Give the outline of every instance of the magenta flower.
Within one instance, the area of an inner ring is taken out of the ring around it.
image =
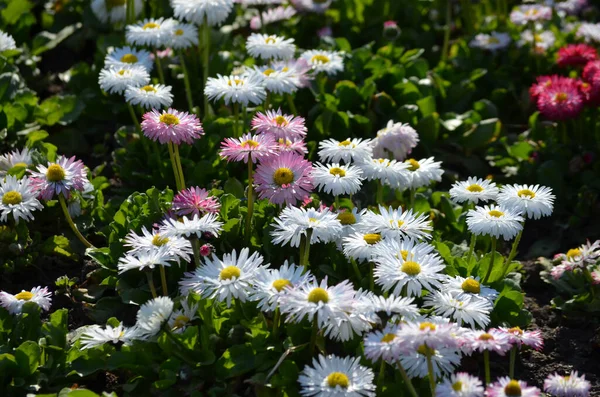
[[[578,116],[583,109],[584,105],[584,99],[580,92],[578,85],[576,84],[554,84],[540,93],[537,100],[537,107],[542,115],[551,120],[563,120],[572,119]]]
[[[308,151],[304,140],[299,139],[297,140],[292,140],[280,138],[276,141],[277,149],[278,153],[288,152],[292,152],[297,154],[303,157]]]
[[[249,133],[239,138],[225,138],[221,145],[220,155],[229,162],[234,161],[244,161],[244,163],[248,163],[248,158],[251,158],[252,162],[256,162],[260,158],[275,153],[277,146],[272,136],[268,135],[253,135]]]
[[[210,256],[213,251],[214,251],[214,247],[212,245],[207,243],[207,244],[202,245],[200,248],[200,255],[204,257]]]
[[[171,208],[178,216],[189,215],[197,215],[200,217],[208,213],[217,213],[220,209],[220,203],[216,197],[212,196],[204,189],[197,187],[192,187],[179,192],[173,199]]]
[[[30,180],[33,191],[37,193],[39,198],[46,200],[50,200],[55,196],[61,194],[68,199],[72,190],[83,191],[86,183],[89,183],[86,173],[85,167],[81,160],[76,160],[74,156],[70,158],[64,156],[60,156],[55,163],[49,162],[47,167],[43,165],[38,165],[36,171],[30,171],[31,176]]]
[[[256,190],[259,194],[259,198],[268,198],[273,204],[282,204],[284,203],[294,205],[299,201],[304,200],[310,193],[313,188],[311,173],[312,171],[312,164],[300,156],[291,152],[285,152],[276,157],[271,156],[260,163],[257,168],[255,176]]]
[[[195,140],[200,138],[204,133],[200,120],[195,115],[169,108],[167,111],[160,113],[155,109],[143,115],[143,120],[141,126],[145,136],[155,141],[159,141],[162,145],[170,142],[178,145],[184,142],[191,145]]]
[[[266,114],[258,112],[252,121],[252,129],[257,131],[258,133],[271,135],[275,139],[286,139],[293,140],[302,139],[306,136],[307,130],[304,118],[291,115],[283,115],[280,109],[276,111],[267,110]]]

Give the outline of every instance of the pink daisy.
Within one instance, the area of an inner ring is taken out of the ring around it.
[[[538,98],[537,103],[538,108],[541,114],[547,118],[554,121],[571,119],[576,117],[582,110],[584,105],[584,99],[579,90],[578,83],[574,80],[573,82],[553,84],[548,88],[542,91]]]
[[[585,66],[583,70],[582,75],[583,79],[588,82],[591,82],[593,78],[597,73],[600,69],[600,60],[593,60],[595,61],[588,62]]]
[[[510,343],[519,347],[519,348],[523,345],[528,346],[538,351],[542,349],[543,345],[543,339],[541,333],[542,332],[538,330],[528,331],[524,331],[518,327],[508,328],[501,327],[497,330],[507,335]]]
[[[596,285],[600,284],[600,268],[595,268],[591,273],[592,280],[592,284]]]
[[[267,110],[266,114],[258,112],[252,121],[252,129],[257,131],[258,133],[271,135],[275,139],[286,139],[293,140],[302,139],[306,136],[307,130],[304,118],[297,116],[282,114],[281,109],[276,110],[278,111]]]
[[[474,331],[468,332],[463,340],[463,347],[466,352],[470,352],[477,351],[482,352],[486,350],[495,352],[503,356],[512,347],[507,334],[496,329],[491,329],[488,331]]]
[[[292,140],[281,138],[279,138],[276,143],[277,147],[277,151],[280,153],[285,152],[293,152],[303,156],[308,152],[304,140],[300,139],[296,140]]]
[[[300,200],[301,201],[305,199],[313,188],[311,174],[313,165],[302,157],[291,152],[285,152],[276,157],[272,156],[266,159],[259,164],[256,170],[255,178],[256,188],[260,198],[268,198],[273,204],[282,204],[284,203],[294,205]]]
[[[38,165],[36,171],[30,171],[31,176],[30,180],[33,191],[37,193],[40,199],[49,200],[55,196],[62,194],[65,198],[69,198],[70,192],[74,190],[83,191],[86,183],[89,183],[86,173],[85,167],[81,160],[76,160],[74,156],[70,158],[61,155],[54,163],[49,162],[47,167],[43,165]]]
[[[268,135],[253,135],[249,133],[239,138],[225,138],[221,145],[220,155],[229,162],[234,161],[243,161],[247,163],[250,157],[252,162],[256,162],[260,158],[274,153],[277,148],[272,136]]]
[[[535,83],[530,87],[529,91],[532,102],[536,102],[539,97],[541,93],[555,85],[564,84],[575,84],[574,79],[562,76],[556,75],[547,75],[545,76],[538,76]]]
[[[209,195],[207,191],[198,187],[192,187],[179,192],[173,199],[171,209],[179,216],[194,214],[201,216],[207,213],[217,213],[220,209],[220,204],[217,198]]]
[[[204,133],[202,126],[199,120],[195,115],[169,108],[167,111],[163,110],[161,114],[155,109],[144,114],[141,126],[145,136],[152,140],[158,141],[162,144],[171,142],[178,145],[183,142],[191,144],[197,139],[201,137]]]
[[[296,87],[301,88],[309,86],[310,82],[313,78],[312,72],[312,68],[306,60],[302,58],[297,59],[293,59],[282,61],[276,61],[272,63],[272,67],[277,70],[282,70],[288,72],[291,76]]]
[[[565,272],[569,270],[567,266],[562,264],[561,264],[553,267],[551,271],[551,275],[555,280],[559,280]]]
[[[559,67],[576,66],[582,66],[591,61],[597,60],[598,56],[595,48],[585,44],[571,44],[559,49],[558,54],[557,63]]]
[[[508,377],[503,377],[498,379],[498,381],[488,386],[486,393],[486,397],[538,397],[541,395],[541,391],[537,388],[532,386],[528,386],[526,382],[518,380],[512,380]]]

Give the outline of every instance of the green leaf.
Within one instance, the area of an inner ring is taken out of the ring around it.
[[[65,27],[57,33],[53,33],[45,31],[40,33],[33,39],[32,48],[32,55],[38,55],[54,48],[63,41],[70,36],[76,31],[82,27],[82,23],[78,21],[78,23],[71,25]]]
[[[501,127],[499,120],[496,118],[483,120],[472,129],[463,134],[462,143],[465,148],[473,149],[485,146],[492,141],[492,139],[499,135]]]
[[[41,350],[37,342],[31,341],[26,341],[19,346],[15,351],[15,357],[17,362],[19,366],[19,372],[21,376],[26,377],[33,374],[37,369],[39,365],[41,356]]]
[[[89,390],[83,389],[75,389],[77,390],[72,390],[66,395],[69,397],[100,397],[99,395]]]
[[[42,327],[42,331],[46,337],[50,346],[55,346],[65,349],[67,346],[66,339],[68,331],[68,309],[59,309],[50,315],[49,321],[45,322]]]
[[[28,0],[10,0],[7,6],[0,13],[2,17],[3,22],[8,25],[13,25],[17,23],[21,18],[25,14],[26,14],[33,8],[33,4]]]
[[[243,184],[236,178],[231,177],[225,182],[224,187],[224,192],[228,194],[230,194],[238,198],[243,199],[245,196],[245,188]]]
[[[255,360],[256,358],[256,353],[249,342],[243,345],[236,345],[228,348],[218,360],[216,364],[217,366],[216,370],[219,377],[228,378],[239,376],[254,369],[257,364]]]
[[[417,103],[423,117],[426,117],[432,115],[436,110],[436,102],[434,97],[432,96],[428,96],[426,97],[418,100]]]

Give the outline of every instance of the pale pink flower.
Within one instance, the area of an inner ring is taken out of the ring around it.
[[[289,74],[297,88],[301,88],[309,86],[310,82],[313,78],[311,65],[303,58],[299,58],[297,59],[291,59],[283,61],[276,61],[271,63],[271,67],[276,70],[280,70],[284,71]]]
[[[495,329],[491,329],[487,331],[470,331],[464,336],[462,347],[467,352],[477,351],[482,352],[486,350],[495,352],[503,356],[512,346],[509,340],[509,335],[505,332]]]
[[[281,138],[279,138],[276,142],[278,154],[284,152],[293,152],[299,155],[304,156],[308,151],[306,147],[306,143],[302,139],[292,140]]]
[[[518,327],[509,328],[501,327],[497,330],[504,333],[508,336],[509,342],[513,345],[520,347],[524,345],[528,346],[538,351],[542,349],[543,345],[543,340],[542,336],[541,331],[537,330],[529,331],[523,330]]]
[[[488,386],[485,393],[486,397],[512,397],[516,396],[527,397],[538,397],[541,395],[541,391],[537,388],[532,386],[528,386],[526,382],[518,380],[512,380],[508,377],[503,377],[498,379],[498,381]]]
[[[169,108],[167,111],[163,110],[161,114],[155,109],[143,115],[143,121],[141,125],[144,135],[150,139],[164,144],[170,142],[178,145],[184,142],[191,145],[195,140],[200,138],[204,133],[200,121],[195,115]]]
[[[176,214],[180,216],[194,214],[201,216],[207,213],[217,213],[220,209],[220,204],[217,198],[213,196],[210,196],[209,192],[198,187],[192,187],[179,192],[173,199],[171,208]]]
[[[31,176],[30,181],[32,190],[37,193],[39,198],[46,200],[50,200],[55,196],[61,194],[68,199],[72,190],[83,191],[86,183],[89,183],[84,165],[80,160],[76,160],[74,156],[70,158],[61,155],[54,163],[49,162],[48,166],[38,165],[36,171],[30,171]]]
[[[247,164],[249,157],[254,164],[261,158],[275,153],[277,147],[273,137],[265,134],[255,135],[248,133],[239,138],[225,138],[221,145],[220,155],[229,162],[234,161],[243,161]]]
[[[281,138],[292,140],[302,139],[306,136],[307,130],[304,117],[282,114],[281,109],[276,110],[278,111],[267,110],[266,113],[258,112],[253,119],[251,123],[252,129],[257,131],[260,134],[264,134],[271,135],[276,140]]]
[[[276,157],[271,156],[260,163],[257,168],[255,176],[256,190],[261,198],[268,198],[273,204],[287,204],[294,205],[299,201],[304,200],[310,193],[313,188],[311,173],[313,165],[302,157],[291,152],[285,152]]]

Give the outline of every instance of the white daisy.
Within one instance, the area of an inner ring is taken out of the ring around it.
[[[470,47],[479,48],[493,52],[508,47],[511,41],[510,35],[507,33],[494,31],[489,34],[482,33],[478,34],[470,41],[469,45]]]
[[[506,185],[501,188],[497,200],[500,205],[525,215],[529,218],[538,219],[542,217],[551,215],[553,208],[553,203],[555,198],[551,188],[538,185]]]
[[[138,105],[145,109],[156,109],[167,108],[171,106],[173,102],[173,96],[171,92],[172,87],[160,84],[151,84],[139,87],[128,86],[125,91],[125,100],[132,105]]]
[[[126,40],[128,44],[132,45],[147,46],[157,48],[170,45],[176,22],[170,18],[161,18],[155,19],[145,19],[135,24],[129,25],[126,28]]]
[[[370,308],[381,317],[385,313],[389,322],[395,323],[399,320],[413,320],[417,318],[419,314],[419,309],[417,305],[413,303],[415,298],[397,296],[390,294],[387,298],[383,296],[379,296],[372,293],[368,297],[370,304]]]
[[[491,329],[487,331],[484,330],[480,331],[475,330],[467,332],[463,337],[463,344],[462,346],[463,350],[469,353],[476,351],[480,352],[487,351],[492,351],[504,356],[512,347],[508,334],[502,331],[495,329]]]
[[[120,258],[118,262],[118,269],[120,274],[133,269],[138,270],[153,269],[158,266],[171,266],[171,263],[179,261],[179,257],[174,254],[168,246],[164,245],[151,250],[147,250],[133,251],[135,252],[125,254],[125,256]]]
[[[380,285],[384,291],[388,291],[392,290],[394,295],[420,296],[423,288],[429,291],[442,288],[441,281],[445,280],[446,275],[440,272],[444,271],[445,266],[442,260],[438,255],[426,254],[415,254],[414,256],[405,261],[402,257],[396,258],[386,257],[386,261],[379,258],[373,258],[376,265],[374,273],[375,282]],[[402,293],[406,285],[406,293]]]
[[[433,227],[427,215],[413,213],[412,208],[407,211],[403,211],[401,206],[394,210],[392,207],[387,208],[379,205],[379,215],[371,211],[367,212],[361,222],[361,226],[363,225],[368,229],[380,233],[385,237],[389,237],[395,239],[404,239],[408,238],[417,239],[430,239]]]
[[[293,57],[296,47],[294,44],[294,39],[287,39],[281,36],[253,33],[247,38],[246,46],[247,52],[253,57],[267,59],[288,59]]]
[[[382,330],[375,331],[366,335],[364,339],[364,354],[366,358],[375,363],[382,359],[389,363],[396,361],[401,352],[399,344],[394,343],[397,338],[397,332],[400,326],[394,325],[388,325]]]
[[[600,42],[600,23],[587,23],[585,22],[580,24],[577,30],[576,35],[577,38],[583,38],[585,42]]]
[[[181,309],[174,310],[168,320],[169,327],[173,330],[174,333],[182,333],[190,322],[194,320],[199,318],[197,314],[198,310],[198,304],[189,305],[186,297],[183,297],[181,301]]]
[[[308,12],[322,13],[326,11],[330,6],[333,0],[291,0],[294,7],[301,11]]]
[[[363,170],[363,176],[368,180],[378,180],[380,183],[389,185],[393,188],[404,188],[408,185],[409,181],[408,169],[409,165],[403,162],[381,158],[370,158],[356,164]]]
[[[20,167],[29,168],[33,163],[32,152],[27,148],[23,148],[21,151],[17,150],[10,152],[0,156],[0,177],[5,175],[7,171],[15,167]]]
[[[488,386],[486,393],[486,397],[540,397],[540,390],[536,387],[528,386],[526,382],[518,380],[512,380],[508,377],[503,377],[498,379],[498,381]]]
[[[234,0],[171,0],[171,5],[174,11],[174,16],[179,19],[183,19],[197,25],[202,25],[206,23],[210,26],[214,26],[220,24],[226,20],[233,8]]]
[[[446,318],[450,318],[455,321],[460,325],[465,323],[472,327],[476,325],[481,328],[485,327],[489,324],[490,320],[489,316],[493,308],[492,304],[487,300],[473,298],[467,295],[453,295],[449,292],[435,291],[426,297],[424,306],[433,308],[435,314]]]
[[[2,31],[0,31],[0,52],[17,49],[16,44],[16,43],[13,37],[10,35]]]
[[[379,233],[368,233],[356,232],[347,237],[344,237],[342,241],[344,255],[358,261],[371,261],[374,257],[377,247],[383,244],[383,236]]]
[[[294,7],[287,7],[279,6],[281,7],[269,8],[262,12],[260,16],[258,15],[254,16],[250,21],[250,25],[251,29],[255,30],[259,30],[264,25],[265,25],[281,21],[285,21],[290,19],[298,13]]]
[[[310,245],[315,244],[320,242],[327,243],[334,240],[338,234],[342,232],[342,226],[335,213],[326,208],[319,210],[311,208],[299,208],[290,206],[283,209],[279,216],[274,219],[275,223],[271,225],[276,229],[271,232],[273,244],[278,244],[285,245],[289,243],[292,247],[299,247],[302,236],[306,236],[309,229],[311,232],[311,236]]]
[[[355,233],[359,231],[357,227],[360,223],[362,218],[367,211],[366,209],[359,210],[356,206],[351,210],[342,210],[337,213],[337,220],[341,223],[342,227],[342,231],[338,235],[336,241],[337,246],[339,250],[343,250],[343,238]]]
[[[482,207],[477,207],[473,210],[468,211],[466,220],[469,230],[476,235],[490,235],[496,238],[502,237],[506,240],[509,240],[516,236],[523,228],[522,222],[524,222],[524,218],[515,210],[506,208],[501,206],[491,205]]]
[[[446,347],[456,349],[460,346],[462,340],[460,339],[464,333],[464,329],[449,321],[449,319],[436,316],[418,319],[418,321],[411,321],[402,323],[398,335],[400,336],[399,341],[405,349],[413,350],[425,345],[435,349]]]
[[[200,217],[196,213],[191,219],[184,215],[180,220],[169,218],[164,220],[159,229],[160,234],[168,238],[175,236],[184,236],[186,237],[195,236],[201,239],[204,232],[214,236],[218,236],[222,230],[223,223],[217,220],[218,215],[214,213],[208,213]]]
[[[46,311],[50,310],[51,302],[51,297],[52,293],[48,291],[48,287],[41,287],[39,286],[34,288],[30,291],[23,290],[15,295],[9,293],[4,291],[0,291],[0,305],[10,312],[10,314],[21,314],[23,305],[28,302],[33,302]]]
[[[216,78],[209,77],[204,92],[204,94],[211,100],[217,101],[223,99],[226,105],[233,103],[239,103],[243,106],[248,106],[248,104],[259,105],[266,99],[266,92],[263,83],[263,78],[257,74],[247,75],[239,75],[223,76],[218,73]]]
[[[561,260],[563,264],[566,264],[572,266],[582,267],[589,264],[595,264],[600,256],[600,240],[597,240],[593,243],[588,242],[578,247],[569,249],[565,254],[563,253],[555,255],[554,260]]]
[[[330,193],[335,196],[344,195],[351,195],[356,193],[360,190],[362,183],[362,171],[357,167],[353,165],[341,165],[337,163],[324,165],[318,162],[313,169],[312,176],[314,185],[322,191],[326,193]]]
[[[289,72],[293,80],[296,87],[299,88],[307,87],[310,83],[310,80],[314,77],[311,73],[311,68],[307,61],[301,58],[296,59],[292,59],[280,61],[271,61],[271,67],[275,70],[279,70]]]
[[[222,260],[213,254],[211,259],[206,257],[203,265],[192,272],[185,273],[184,278],[179,282],[181,294],[187,294],[193,292],[200,294],[203,298],[214,299],[219,302],[227,302],[227,308],[231,306],[232,299],[237,299],[245,303],[252,291],[252,286],[256,279],[257,273],[262,266],[263,258],[257,251],[251,254],[248,248],[243,248],[238,255],[234,249],[230,254],[224,254]]]
[[[257,272],[255,281],[253,285],[253,289],[251,293],[252,299],[258,301],[258,308],[262,311],[275,311],[279,304],[280,297],[285,293],[288,288],[292,288],[310,281],[313,279],[313,275],[308,272],[303,274],[304,269],[293,264],[288,264],[287,259],[279,269],[270,269],[262,268]]]
[[[133,66],[109,67],[101,70],[99,77],[99,84],[101,89],[106,92],[111,93],[123,94],[128,87],[140,87],[150,83],[150,76],[146,68],[140,65],[131,65]]]
[[[537,32],[533,33],[529,28],[521,33],[521,39],[517,44],[520,46],[529,45],[533,47],[536,52],[540,53],[544,53],[553,46],[556,40],[556,36],[551,30],[547,30],[542,32]]]
[[[401,240],[393,239],[385,239],[383,244],[377,247],[375,252],[375,256],[380,257],[393,256],[391,257],[397,258],[401,257],[405,260],[408,260],[416,255],[423,255],[432,253],[435,249],[433,245],[423,242],[418,242],[411,238],[406,238]]]
[[[549,375],[544,381],[544,391],[558,397],[588,397],[590,392],[591,386],[590,382],[585,379],[585,375],[579,376],[578,371],[572,371],[568,376],[561,376],[556,373]]]
[[[548,20],[552,19],[552,8],[544,5],[534,4],[526,4],[515,7],[512,11],[510,15],[510,20],[516,25],[526,25],[532,22]]]
[[[484,397],[484,388],[480,379],[467,373],[459,373],[453,374],[448,378],[446,378],[440,385],[439,383],[436,389],[436,397]]]
[[[299,376],[298,381],[301,386],[300,394],[304,396],[335,397],[347,396],[352,397],[371,396],[375,396],[374,374],[371,369],[360,365],[360,358],[353,358],[349,357],[343,358],[332,355],[326,357],[319,354],[318,360],[313,358],[312,367],[307,365]]]
[[[338,52],[322,50],[308,50],[301,54],[301,58],[307,61],[308,63],[316,73],[323,72],[329,75],[334,75],[344,70],[343,56],[342,53]]]
[[[160,330],[162,325],[169,320],[173,310],[174,302],[168,297],[157,297],[143,304],[138,311],[136,325],[144,336],[152,336],[157,334]]]
[[[390,119],[387,126],[377,132],[376,138],[372,141],[373,153],[373,157],[380,158],[388,158],[391,153],[394,159],[401,161],[405,160],[408,154],[410,154],[413,148],[417,146],[419,139],[417,131],[408,124],[396,123]]]
[[[98,347],[108,343],[117,344],[122,343],[128,345],[134,340],[141,336],[138,327],[127,328],[121,322],[116,328],[109,325],[102,327],[98,325],[93,325],[85,327],[79,338],[82,349],[88,349]]]
[[[360,162],[367,161],[372,155],[372,150],[371,140],[367,139],[351,138],[341,141],[330,139],[319,142],[319,157],[321,161],[338,162],[343,161],[347,164],[351,162]]]
[[[139,50],[126,46],[127,47],[117,48],[107,54],[105,60],[105,68],[113,67],[118,68],[137,65],[142,66],[149,72],[153,69],[153,61],[149,52],[144,50]]]
[[[359,336],[372,329],[374,321],[374,317],[367,311],[359,298],[355,297],[351,306],[348,310],[342,311],[333,311],[324,326],[324,335],[331,339],[344,342],[353,339],[357,334]]]
[[[421,160],[409,159],[404,162],[408,165],[406,174],[408,178],[407,188],[416,189],[423,186],[427,186],[431,184],[431,182],[435,181],[439,182],[444,171],[441,167],[441,162],[435,162],[433,157]]]
[[[433,367],[434,377],[439,378],[453,372],[456,367],[460,364],[461,356],[458,349],[447,347],[432,348],[425,344],[414,346],[414,347],[400,355],[400,362],[406,371],[409,377],[416,377],[423,378],[428,375],[427,354],[431,357]]]
[[[293,71],[287,68],[279,68],[272,64],[268,65],[260,66],[254,66],[246,70],[245,74],[250,75],[257,75],[256,80],[261,79],[267,91],[279,94],[290,94],[296,92],[298,89]]]
[[[466,278],[456,275],[458,276],[450,277],[444,282],[444,286],[442,290],[451,294],[459,299],[463,299],[465,296],[478,298],[486,300],[493,304],[498,295],[497,291],[484,285],[482,285],[478,277],[475,278],[471,277]]]
[[[125,21],[127,12],[127,0],[92,0],[91,4],[91,8],[93,12],[100,21],[104,23],[109,23],[113,24]],[[134,0],[134,12],[136,17],[143,11],[143,4],[142,0]]]
[[[457,203],[461,203],[465,202],[477,204],[480,201],[484,202],[496,199],[499,191],[495,183],[488,180],[474,177],[469,177],[466,181],[462,181],[454,183],[449,191],[451,199]]]
[[[198,46],[198,31],[195,25],[188,24],[175,21],[171,34],[170,42],[169,46],[175,49],[185,49],[194,46]]]
[[[187,262],[191,260],[192,250],[191,243],[185,238],[175,235],[168,237],[161,235],[158,230],[148,231],[144,225],[142,228],[142,235],[139,235],[132,231],[126,236],[124,245],[131,247],[129,252],[134,253],[146,251],[154,251],[164,246],[168,252],[174,257],[177,262],[182,259]]]
[[[14,176],[8,175],[4,180],[0,179],[0,222],[7,222],[10,214],[17,225],[20,219],[27,221],[35,219],[32,212],[36,210],[40,210],[45,207],[38,201],[37,196],[32,189],[29,178],[26,176],[19,180]]]

